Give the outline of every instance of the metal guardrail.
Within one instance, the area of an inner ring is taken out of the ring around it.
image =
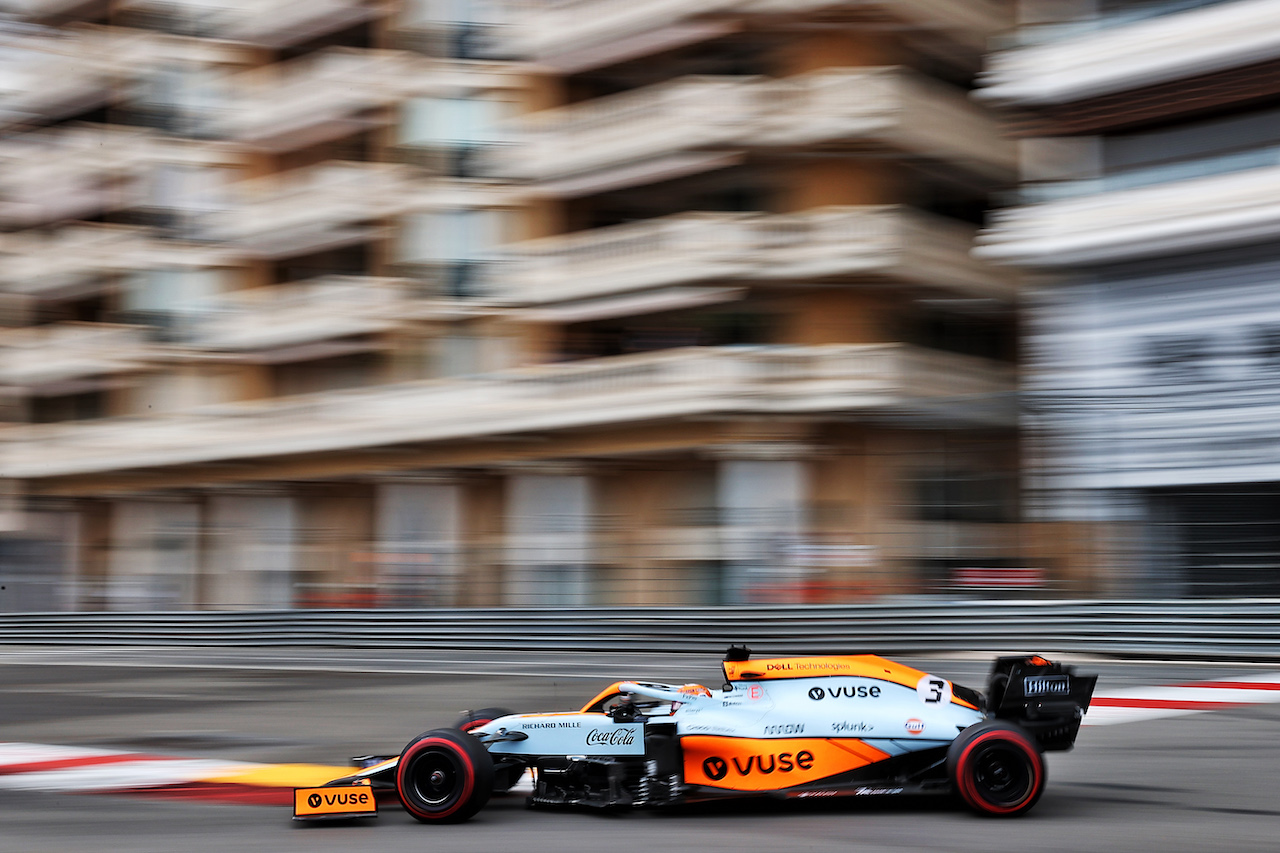
[[[0,614],[0,644],[79,646],[290,646],[496,650],[575,650],[714,654],[736,641],[766,653],[922,653],[956,651],[1032,651],[1171,658],[1280,659],[1280,599],[1232,600],[1093,601],[949,601],[830,606],[742,606],[699,608],[635,607],[112,613],[107,612]]]

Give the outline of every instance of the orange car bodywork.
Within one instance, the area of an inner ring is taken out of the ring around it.
[[[889,757],[887,754],[856,739],[837,740],[814,738],[779,739],[760,739],[707,736],[687,736],[682,740],[685,781],[696,784],[745,791],[766,791],[810,783],[871,764]]]

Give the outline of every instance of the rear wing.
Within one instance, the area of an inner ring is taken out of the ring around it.
[[[1035,656],[1002,656],[996,660],[988,682],[987,709],[994,717],[1015,722],[1032,734],[1044,751],[1060,751],[1072,748],[1084,715],[1089,706],[1098,676],[1077,674],[1073,667]]]

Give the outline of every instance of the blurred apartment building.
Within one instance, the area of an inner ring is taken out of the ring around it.
[[[1023,185],[1012,206],[995,214],[977,256],[1037,271],[1027,299],[1027,433],[1031,514],[1095,545],[1098,565],[1122,567],[1102,589],[1149,595],[1280,595],[1280,247],[1280,3],[1275,0],[1158,0],[1154,2],[1025,0],[1017,36],[989,62],[980,99],[1006,108],[1023,140]]]
[[[969,254],[990,195],[1016,180],[1015,146],[970,93],[988,39],[1009,29],[1012,8],[990,0],[560,0],[507,3],[458,0],[8,0],[0,56],[0,277],[5,401],[3,560],[10,583],[0,609],[604,604],[835,601],[946,588],[967,572],[1037,566],[1056,582],[1074,584],[1078,567],[1048,544],[1051,525],[1020,525],[1015,273]]]

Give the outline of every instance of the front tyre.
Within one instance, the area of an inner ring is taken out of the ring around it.
[[[514,714],[514,712],[501,707],[491,707],[472,711],[468,711],[455,722],[454,727],[461,731],[468,732],[481,726],[486,725],[496,719]]]
[[[457,823],[469,819],[486,804],[493,789],[494,773],[492,760],[484,746],[472,736],[453,729],[437,729],[425,733],[409,743],[401,754],[396,773],[396,788],[405,809],[417,820],[428,823]]]
[[[470,732],[499,718],[513,715],[516,712],[500,707],[490,707],[468,711],[453,724],[455,729],[465,732]],[[493,793],[505,793],[516,784],[525,773],[524,765],[515,764],[495,767]]]
[[[970,808],[981,814],[995,816],[1013,816],[1022,814],[1032,808],[1042,794],[1046,780],[1044,760],[1040,750],[1033,738],[1021,727],[1002,721],[988,720],[969,727],[958,736],[949,749],[947,760],[948,771],[959,795]]]

